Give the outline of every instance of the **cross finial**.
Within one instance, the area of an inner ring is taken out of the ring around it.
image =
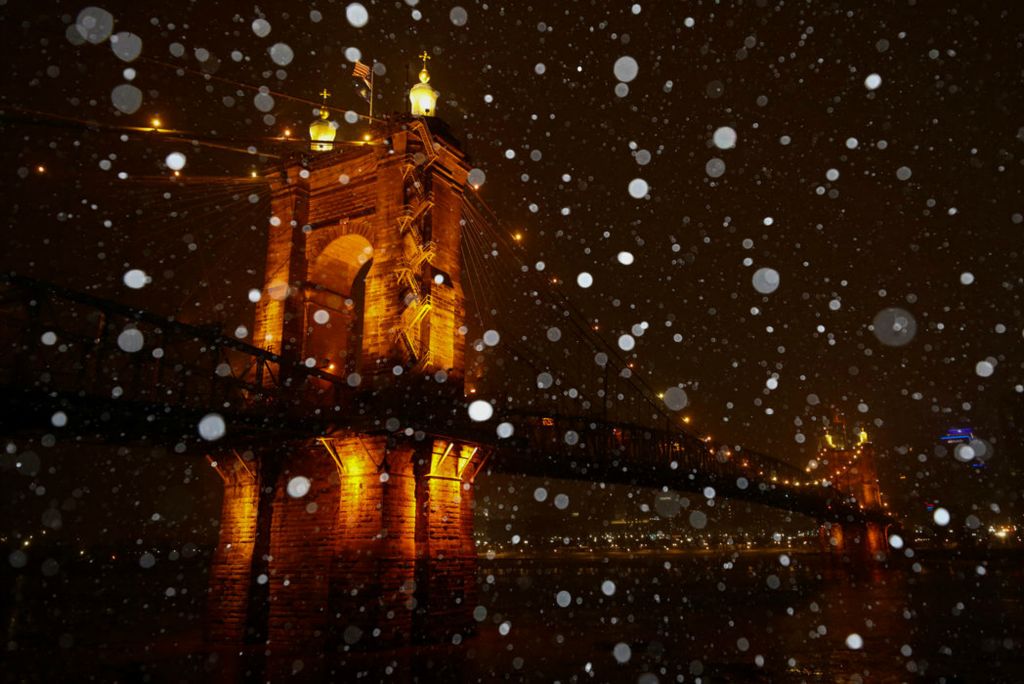
[[[422,51],[424,52],[420,55],[420,57],[423,61],[423,68],[425,71],[427,61],[431,58],[426,51]]]
[[[323,103],[326,104],[326,99],[332,95],[326,90],[328,89],[324,88],[319,94],[323,99]]]

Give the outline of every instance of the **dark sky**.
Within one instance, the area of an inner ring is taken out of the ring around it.
[[[2,173],[7,235],[3,266],[195,321],[251,322],[247,290],[261,285],[266,204],[264,186],[244,179],[271,160],[103,127],[144,126],[152,115],[203,140],[279,155],[288,149],[269,140],[287,127],[304,133],[321,87],[334,93],[328,105],[363,111],[345,54],[353,46],[386,70],[377,80],[377,111],[404,110],[418,52],[427,49],[441,117],[450,123],[487,179],[480,192],[509,230],[522,230],[525,263],[545,262],[545,274],[563,280],[559,288],[611,343],[641,321],[650,325],[632,352],[637,369],[659,390],[683,383],[697,431],[804,463],[813,453],[824,418],[836,410],[867,426],[882,452],[883,488],[909,509],[936,497],[959,509],[1020,511],[1024,365],[1022,334],[1024,135],[1021,71],[1024,10],[1016,2],[885,3],[868,10],[840,2],[655,2],[464,3],[465,23],[453,3],[364,2],[370,21],[359,29],[346,20],[346,3],[105,3],[119,31],[141,38],[141,55],[129,64],[116,57],[109,41],[74,46],[64,34],[86,4],[9,2],[0,9],[4,74]],[[525,334],[543,349],[546,325],[523,312],[526,284],[483,269],[472,276],[491,293],[505,335]],[[979,471],[935,450],[944,429],[966,425],[988,444],[987,466]],[[911,315],[917,331],[903,347],[887,344],[869,328],[878,313],[896,306]],[[135,114],[118,113],[110,96],[130,67],[144,100]],[[165,157],[176,150],[187,154],[186,177],[211,179],[198,187],[169,183]],[[779,289],[761,295],[751,279],[763,266],[779,273]],[[623,95],[613,66],[626,55],[640,68]],[[142,268],[154,281],[138,293],[121,282],[128,268]],[[242,85],[263,86],[280,95],[266,113]],[[712,137],[721,126],[736,131],[735,148],[719,150]],[[274,63],[271,46],[286,43],[295,57],[285,66]],[[638,200],[627,189],[634,178],[646,180],[650,193]],[[553,355],[593,353],[550,342]],[[575,285],[583,270],[595,279],[589,290]],[[711,159],[724,161],[724,174],[708,175]],[[252,26],[260,18],[271,26],[264,38]],[[634,254],[632,266],[616,261],[620,250]],[[342,125],[340,136],[356,136],[360,127]],[[995,370],[983,377],[977,364],[987,361]],[[874,73],[881,81],[873,91],[864,82]],[[104,125],[85,128],[60,117]]]

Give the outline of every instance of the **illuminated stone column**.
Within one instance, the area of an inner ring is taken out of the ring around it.
[[[309,210],[309,183],[299,176],[276,183],[272,190],[272,215],[269,220],[264,286],[257,307],[253,338],[254,344],[269,351],[280,354],[293,361],[299,360],[303,338],[303,285],[307,274],[304,227],[307,223]]]
[[[435,440],[429,456],[420,466],[417,483],[416,555],[417,601],[414,630],[417,639],[424,642],[447,641],[455,634],[465,634],[472,629],[472,601],[475,594],[476,555],[473,539],[473,507],[470,474],[479,462],[479,451],[475,447],[455,444],[444,440]]]
[[[405,642],[410,638],[412,620],[415,556],[415,481],[413,477],[412,446],[391,442],[386,437],[354,434],[325,440],[325,445],[340,465],[340,508],[338,517],[339,545],[332,563],[330,601],[332,631],[343,644],[356,648]]]
[[[846,522],[841,524],[833,522],[822,526],[822,536],[831,552],[836,554],[840,554],[852,560],[862,561],[879,558],[887,549],[883,526],[875,522]]]
[[[280,472],[283,456],[289,452],[291,445],[284,443],[279,451],[271,450],[257,458],[259,487],[256,516],[256,534],[249,585],[249,602],[246,631],[246,642],[263,644],[267,637],[269,607],[270,583],[260,580],[269,577],[270,572],[272,523],[275,486]]]
[[[461,290],[444,284],[434,284],[430,287],[432,306],[429,317],[429,324],[427,344],[430,350],[431,364],[434,368],[444,370],[449,374],[448,382],[460,384],[464,375],[464,352],[465,336],[458,333],[458,327],[464,323],[464,306]]]
[[[885,537],[884,528],[880,523],[870,522],[865,524],[865,528],[864,532],[865,538],[865,548],[873,557],[886,552],[888,548],[887,541]]]
[[[463,612],[468,617],[476,605],[477,597],[477,558],[474,520],[476,505],[472,480],[481,465],[482,455],[477,449],[463,446],[463,454],[467,461],[467,467],[461,475],[461,494],[460,498],[461,512],[460,523],[461,559],[463,579]],[[476,623],[466,621],[471,626]]]
[[[286,456],[274,489],[269,554],[268,573],[256,582],[269,582],[269,612],[267,632],[267,648],[279,653],[323,641],[328,621],[328,594],[331,566],[339,541],[338,513],[339,509],[339,479],[336,466],[331,457],[312,441],[297,446]]]
[[[390,642],[411,640],[413,594],[415,587],[415,481],[412,461],[414,450],[407,444],[388,451],[385,462],[386,472],[380,474],[382,495],[380,558],[378,567],[381,601],[379,616],[375,624],[382,630],[381,639]]]
[[[840,554],[844,552],[846,548],[846,539],[843,527],[838,522],[823,523],[820,529],[820,537],[828,550],[833,553]]]
[[[878,480],[876,456],[873,444],[868,443],[859,447],[859,455],[856,469],[859,478],[857,496],[858,500],[866,509],[877,509],[881,507],[880,489]]]
[[[257,533],[257,516],[259,492],[259,481],[256,463],[245,463],[233,454],[226,454],[224,464],[211,459],[211,464],[223,480],[224,490],[218,541],[210,568],[207,609],[207,637],[213,643],[238,644],[245,638],[251,579],[252,562]]]
[[[465,364],[465,337],[458,329],[465,324],[465,298],[461,282],[462,265],[461,260],[463,195],[466,189],[467,170],[463,159],[453,149],[444,147],[439,155],[438,162],[428,170],[433,205],[429,219],[430,238],[435,245],[435,254],[431,262],[434,272],[445,275],[442,283],[432,279],[430,288],[433,305],[429,320],[429,343],[433,367],[449,372],[449,381],[461,384],[464,378]]]
[[[434,264],[449,275],[453,283],[461,283],[462,207],[468,172],[464,160],[458,152],[449,146],[440,149],[438,161],[427,171],[431,174],[430,185],[434,205],[431,214],[431,238],[437,246]]]
[[[373,218],[374,232],[374,264],[367,275],[365,286],[365,312],[363,321],[362,352],[360,373],[366,378],[374,378],[379,375],[390,381],[393,366],[400,363],[402,358],[396,337],[401,328],[401,316],[404,305],[398,295],[398,283],[395,275],[403,266],[403,237],[400,231],[400,218],[407,210],[401,157],[396,154],[393,159],[379,160],[375,180],[376,212]]]

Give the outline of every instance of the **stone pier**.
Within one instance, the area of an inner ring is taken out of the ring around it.
[[[476,566],[473,520],[472,480],[484,460],[478,447],[440,439],[398,440],[390,436],[348,433],[292,445],[273,469],[255,459],[216,462],[224,486],[220,537],[211,569],[208,604],[208,631],[212,643],[231,646],[248,642],[263,643],[278,654],[317,644],[326,649],[352,648],[363,649],[446,640],[472,630]]]

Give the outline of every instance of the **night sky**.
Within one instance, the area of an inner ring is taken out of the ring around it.
[[[261,286],[268,193],[257,175],[274,162],[244,149],[279,156],[302,148],[273,140],[286,128],[304,136],[321,88],[328,88],[340,138],[357,138],[363,127],[344,123],[344,110],[366,111],[351,74],[351,48],[378,64],[376,112],[406,111],[420,52],[427,49],[440,111],[486,178],[479,195],[501,220],[494,229],[524,234],[516,255],[499,248],[506,264],[544,262],[544,275],[611,343],[638,323],[649,324],[629,358],[658,391],[682,383],[696,433],[762,450],[802,465],[814,454],[825,418],[837,411],[867,428],[881,452],[882,487],[904,512],[923,518],[923,501],[938,499],[962,516],[974,506],[993,522],[1020,515],[1024,364],[1022,333],[1024,133],[1021,75],[1024,10],[1017,2],[976,2],[965,8],[904,0],[881,9],[854,9],[832,2],[600,2],[455,4],[405,1],[365,4],[369,22],[353,27],[343,3],[105,3],[117,31],[140,37],[141,53],[122,38],[123,62],[106,42],[73,44],[65,33],[86,4],[3,3],[2,165],[6,236],[2,267],[196,322],[223,322],[226,332],[252,320],[248,291]],[[527,339],[556,358],[594,353],[546,340],[544,317],[532,315],[527,281],[469,267],[476,286],[491,293],[477,324]],[[937,450],[943,431],[970,425],[988,449],[982,469]],[[891,307],[910,314],[917,333],[898,339],[870,325]],[[117,110],[111,91],[127,82],[141,90],[142,103],[132,114]],[[123,127],[145,127],[152,116],[183,133],[183,143]],[[171,182],[166,156],[176,150],[188,156],[183,176],[198,183]],[[761,267],[779,274],[778,289],[762,295],[751,280]],[[122,276],[134,267],[153,277],[142,291],[126,287]],[[639,69],[624,87],[614,65],[628,55]],[[735,131],[735,147],[715,145],[715,132],[725,126]],[[535,378],[513,374],[500,382],[526,392]],[[249,86],[268,88],[275,102],[267,108]],[[649,192],[633,198],[629,185],[639,177]],[[576,285],[580,272],[592,274],[593,287]],[[616,256],[625,250],[635,258],[627,267]]]

